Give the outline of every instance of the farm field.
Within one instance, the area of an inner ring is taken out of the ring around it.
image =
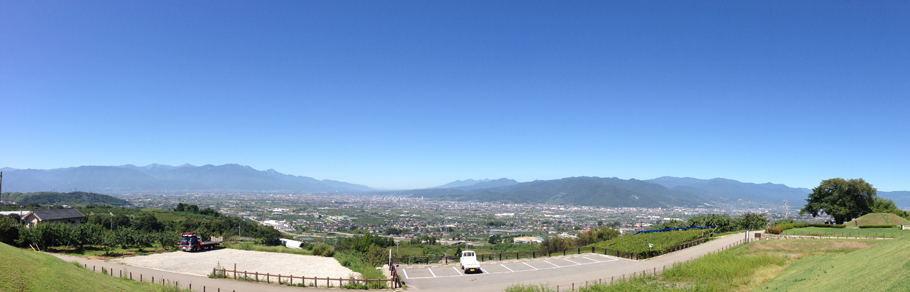
[[[901,230],[897,228],[867,228],[857,229],[835,228],[813,227],[806,227],[804,228],[796,228],[783,231],[780,235],[793,235],[816,236],[856,237],[861,237],[893,238],[910,237],[910,230]]]
[[[711,229],[692,229],[688,230],[683,230],[648,233],[621,236],[613,239],[592,244],[587,247],[593,246],[599,248],[609,249],[634,253],[638,253],[658,250],[700,238],[704,234],[709,234],[714,231]]]

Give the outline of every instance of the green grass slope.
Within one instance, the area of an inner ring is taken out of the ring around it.
[[[862,216],[844,224],[848,228],[857,228],[858,226],[873,225],[910,225],[910,221],[894,214],[886,213],[871,213]]]
[[[0,291],[84,291],[88,292],[101,291],[159,291],[161,287],[153,287],[156,286],[99,274],[49,255],[13,247],[0,242],[0,285]]]
[[[831,253],[806,257],[794,263],[772,280],[759,287],[753,291],[910,291],[910,237],[901,239],[886,240],[872,247],[861,249],[847,253]]]

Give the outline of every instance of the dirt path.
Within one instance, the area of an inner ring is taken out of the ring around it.
[[[77,262],[84,265],[87,269],[101,272],[102,268],[113,271],[113,276],[120,276],[122,272],[128,277],[132,274],[132,279],[138,281],[151,282],[153,278],[158,284],[163,280],[167,283],[176,283],[182,288],[190,288],[194,291],[203,291],[210,292],[214,291],[253,292],[278,291],[299,291],[309,289],[328,289],[321,287],[317,288],[311,287],[302,288],[275,284],[247,282],[229,279],[212,279],[205,276],[174,272],[144,267],[124,265],[120,263],[89,259],[58,254],[48,253],[50,255],[72,262]],[[290,261],[294,259],[287,254],[276,254]],[[183,258],[174,261],[186,264],[192,262]],[[261,258],[262,264],[271,264],[266,258]],[[335,261],[335,265],[341,266],[334,259],[326,258]]]
[[[349,278],[360,278],[360,274],[340,265],[336,259],[329,257],[311,256],[230,249],[226,248],[213,250],[194,252],[185,252],[179,251],[153,254],[149,255],[128,257],[111,260],[111,262],[116,262],[128,265],[199,276],[206,276],[211,273],[214,267],[219,266],[225,269],[233,270],[235,266],[238,271],[246,271],[264,273],[312,277]]]

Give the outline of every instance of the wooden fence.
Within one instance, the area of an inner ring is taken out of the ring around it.
[[[356,287],[361,287],[365,286],[371,289],[391,289],[394,283],[393,279],[377,279],[337,278],[323,277],[325,278],[287,275],[242,271],[213,268],[212,275],[242,280],[258,282],[276,283],[294,286],[333,287],[343,287],[347,286]]]
[[[595,247],[580,247],[556,251],[543,251],[521,252],[490,254],[477,254],[478,261],[496,261],[531,258],[539,258],[555,256],[563,256],[571,254],[594,253],[619,257],[635,260],[639,260],[651,258],[701,244],[708,241],[708,237],[704,236],[693,240],[666,247],[657,247],[653,250],[634,253]],[[456,262],[459,258],[456,256],[451,257],[447,255],[436,255],[438,256],[416,257],[407,257],[391,258],[392,263],[407,264],[405,265],[440,263],[447,264]]]

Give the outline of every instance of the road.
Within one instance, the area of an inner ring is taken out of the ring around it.
[[[446,266],[440,265],[401,267],[403,279],[409,290],[425,291],[456,292],[470,291],[475,292],[498,292],[515,283],[557,285],[561,286],[561,290],[567,289],[574,283],[578,288],[587,281],[608,280],[612,277],[618,279],[636,273],[658,271],[675,263],[687,261],[723,249],[741,242],[747,234],[741,233],[721,238],[696,246],[647,260],[637,261],[592,253],[546,258],[484,262],[482,266],[484,273],[464,275],[453,265]],[[133,279],[138,280],[141,273],[143,281],[149,282],[153,276],[159,284],[162,278],[171,283],[177,282],[181,288],[189,288],[191,284],[194,291],[239,291],[248,292],[271,291],[300,291],[304,289],[315,289],[311,287],[305,288],[263,283],[256,283],[226,279],[216,279],[132,266],[58,254],[48,254],[68,261],[77,262],[97,271],[103,267],[109,270],[114,269],[114,276],[119,276],[120,271],[133,274]],[[750,239],[755,232],[749,232]]]
[[[402,266],[402,276],[409,290],[449,292],[456,292],[470,291],[474,292],[501,291],[514,283],[533,284],[545,284],[549,286],[561,286],[560,290],[569,289],[574,282],[575,287],[583,286],[586,281],[610,281],[611,277],[618,279],[636,273],[647,271],[649,275],[655,270],[659,272],[665,267],[669,268],[675,263],[682,262],[703,256],[742,242],[746,235],[745,233],[737,233],[696,246],[647,260],[637,261],[590,253],[586,254],[533,259],[511,260],[500,262],[486,262],[480,267],[484,270],[484,274],[463,274],[453,265],[415,265],[408,267]],[[751,232],[747,235],[751,238],[755,232]]]

